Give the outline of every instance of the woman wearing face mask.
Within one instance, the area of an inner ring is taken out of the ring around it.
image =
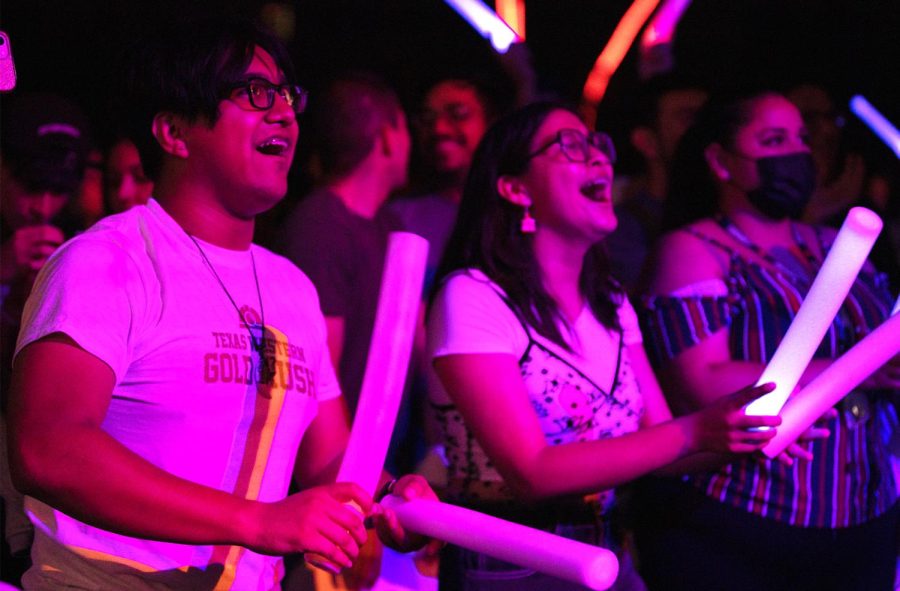
[[[440,381],[430,391],[432,405],[437,409],[450,465],[446,499],[487,513],[591,543],[616,547],[610,526],[614,487],[651,472],[677,473],[722,458],[699,452],[748,453],[758,450],[772,432],[748,431],[751,424],[778,424],[775,417],[745,417],[739,407],[763,391],[747,388],[695,413],[673,420],[645,355],[634,311],[618,284],[610,281],[602,241],[617,225],[610,197],[614,151],[607,135],[589,131],[573,111],[552,103],[537,103],[505,117],[487,132],[473,159],[455,228],[439,272],[439,289],[431,305],[428,322],[429,352]],[[456,590],[585,589],[519,567],[451,546],[441,561],[441,588]],[[624,554],[615,590],[644,588]]]
[[[720,394],[756,381],[789,326],[834,239],[834,231],[797,222],[814,188],[815,173],[802,118],[796,108],[780,94],[764,92],[709,104],[678,149],[667,207],[670,232],[661,240],[642,317],[646,342],[675,413],[693,412],[715,402]],[[650,589],[796,590],[801,589],[892,589],[896,560],[897,498],[883,426],[894,416],[889,400],[900,388],[900,358],[878,371],[821,422],[832,432],[829,438],[804,443],[813,459],[788,466],[757,457],[741,458],[715,472],[692,476],[687,483],[652,483],[646,488],[645,519],[636,539]],[[884,277],[867,263],[800,383],[799,389],[886,318],[893,302]]]

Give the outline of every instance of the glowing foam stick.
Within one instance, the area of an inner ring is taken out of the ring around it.
[[[678,22],[689,5],[692,0],[664,0],[663,5],[658,10],[642,36],[640,44],[642,50],[645,50],[655,45],[663,43],[670,43],[674,35],[674,32]]]
[[[615,554],[603,548],[565,538],[536,529],[513,523],[460,507],[435,501],[421,500],[405,501],[396,495],[388,495],[380,503],[395,512],[399,521],[405,528],[516,564],[584,585],[595,590],[608,589],[614,582],[618,573],[618,562]]]
[[[773,458],[783,451],[830,408],[876,370],[900,352],[900,315],[894,315],[836,360],[803,389],[788,400],[781,413],[782,422],[775,435],[762,450],[768,457]]]
[[[495,5],[498,16],[512,28],[520,41],[525,41],[525,5],[524,0],[496,0]]]
[[[620,64],[641,28],[658,4],[660,0],[635,0],[620,21],[606,45],[598,57],[585,83],[583,90],[583,98],[586,103],[596,105],[602,98],[612,76]]]
[[[657,74],[669,71],[674,67],[674,59],[672,47],[672,42],[677,24],[691,0],[665,0],[645,30],[640,42],[638,69],[641,79],[646,80]]]
[[[850,102],[850,107],[853,112],[868,125],[877,136],[884,141],[895,154],[900,158],[900,133],[895,126],[878,111],[861,95],[855,95]]]
[[[873,211],[860,207],[854,207],[849,212],[805,299],[757,384],[773,382],[777,385],[774,391],[750,403],[745,410],[748,415],[776,415],[796,386],[842,304],[874,243],[882,227],[882,221]]]
[[[379,480],[402,396],[409,363],[427,259],[428,241],[418,235],[402,232],[390,233],[381,285],[381,289],[368,358],[353,427],[337,479],[340,482],[353,481],[370,493],[374,494]]]
[[[480,0],[444,0],[484,37],[489,39],[494,49],[500,53],[505,53],[513,42],[517,41],[516,33],[484,3]]]
[[[892,316],[897,314],[900,310],[900,296],[898,296],[891,313]]]

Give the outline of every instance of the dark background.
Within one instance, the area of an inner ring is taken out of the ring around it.
[[[165,0],[134,2],[115,0],[4,0],[0,9],[0,26],[9,34],[22,90],[54,90],[74,98],[87,110],[101,139],[107,123],[112,67],[124,44],[153,23],[211,10],[256,16],[267,3],[294,15],[294,32],[289,41],[302,84],[313,87],[332,73],[349,68],[368,68],[379,72],[396,86],[407,103],[413,106],[423,83],[447,69],[480,68],[491,75],[501,76],[490,46],[441,0],[296,0],[292,1],[228,0],[209,2]],[[754,82],[775,88],[797,80],[817,80],[827,84],[844,105],[851,94],[862,93],[895,122],[900,116],[897,60],[900,55],[900,1],[885,0],[694,0],[681,22],[674,45],[678,65],[714,85]],[[527,0],[527,40],[542,90],[577,100],[588,71],[630,2],[622,0]],[[601,110],[600,125],[614,126],[618,106],[625,104],[636,82],[636,51],[631,52],[615,76]]]

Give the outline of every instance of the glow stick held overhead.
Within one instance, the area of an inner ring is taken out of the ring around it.
[[[671,47],[677,25],[684,12],[690,4],[691,0],[664,0],[645,29],[639,44],[640,52],[640,58],[638,68],[641,78],[646,80],[654,75],[671,70],[674,66],[674,60]]]
[[[763,454],[772,459],[783,451],[830,408],[866,378],[900,352],[900,315],[895,314],[836,360],[802,390],[788,400],[781,413],[782,423],[777,429],[776,434],[763,449]]]
[[[860,207],[854,207],[849,212],[807,295],[785,335],[757,383],[775,382],[777,389],[747,405],[746,415],[775,415],[779,412],[791,393],[795,388],[832,322],[864,263],[882,227],[882,220],[873,211]]]
[[[853,113],[857,115],[899,158],[900,156],[900,131],[861,95],[855,95],[850,102],[850,107]]]
[[[449,5],[484,37],[488,39],[496,51],[500,53],[506,53],[511,45],[519,39],[515,31],[481,0],[444,0]]]
[[[503,520],[460,507],[435,501],[421,500],[406,501],[395,496],[387,496],[381,503],[396,513],[398,519],[405,528],[516,564],[598,590],[608,589],[614,582],[618,573],[618,561],[614,553],[603,548],[554,535],[544,531]]]
[[[372,338],[354,424],[337,478],[338,482],[352,481],[358,484],[370,494],[374,494],[381,474],[403,392],[413,340],[424,278],[428,248],[428,241],[418,235],[402,232],[394,232],[389,235],[388,246]]]
[[[635,0],[620,21],[606,45],[599,55],[583,87],[583,100],[587,103],[593,105],[598,104],[604,95],[611,78],[621,63],[641,28],[659,4],[659,0]]]
[[[645,30],[640,43],[641,49],[645,50],[655,45],[662,43],[670,43],[673,37],[678,22],[687,8],[690,4],[691,0],[664,0],[663,4],[657,11],[650,23]]]

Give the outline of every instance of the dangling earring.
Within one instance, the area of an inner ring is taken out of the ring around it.
[[[530,211],[530,206],[524,206],[524,212],[523,217],[521,221],[520,229],[523,234],[530,234],[535,233],[536,229],[536,223],[535,219],[531,216]]]

